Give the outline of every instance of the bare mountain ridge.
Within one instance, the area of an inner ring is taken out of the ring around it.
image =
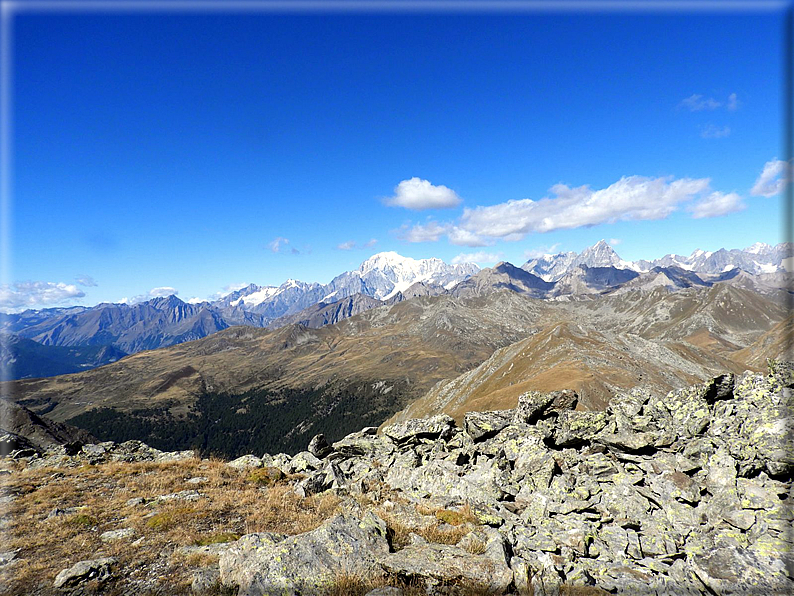
[[[551,320],[534,334],[499,350],[479,366],[455,378],[440,382],[421,398],[389,420],[394,421],[445,413],[461,420],[466,411],[514,408],[519,395],[529,390],[548,391],[565,388],[575,389],[580,395],[582,409],[603,409],[611,395],[634,386],[642,386],[652,391],[668,391],[708,377],[721,369],[739,373],[746,369],[763,370],[767,358],[789,357],[791,320],[785,308],[753,292],[724,285],[709,288],[695,287],[675,293],[659,290],[604,296],[592,300],[560,303],[557,320]]]

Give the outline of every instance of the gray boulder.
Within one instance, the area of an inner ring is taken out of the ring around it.
[[[404,443],[413,439],[423,438],[434,439],[450,432],[455,423],[453,418],[445,414],[440,414],[427,419],[412,419],[390,425],[386,427],[382,430],[383,434],[397,443]]]
[[[307,449],[311,454],[320,459],[322,459],[329,455],[333,452],[333,448],[328,444],[324,434],[318,434],[311,439]]]
[[[464,431],[475,441],[484,440],[496,434],[511,423],[514,414],[514,410],[500,410],[502,411],[482,412],[466,412],[464,415]]]
[[[576,405],[578,401],[578,396],[575,391],[569,390],[563,390],[547,393],[543,393],[535,391],[530,391],[519,396],[518,405],[515,411],[514,420],[521,423],[533,423],[539,419],[547,416],[553,414],[559,415],[562,411],[573,409]]]
[[[95,580],[102,583],[110,579],[112,575],[111,571],[113,566],[117,563],[117,559],[109,557],[81,561],[69,568],[61,571],[56,577],[53,586],[58,589],[62,589],[71,588],[88,581]]]
[[[238,588],[238,596],[294,596],[319,593],[331,585],[342,574],[353,574],[368,577],[382,573],[378,560],[389,552],[385,523],[371,513],[360,517],[349,512],[332,518],[315,530],[274,542],[259,535],[244,536],[221,555],[219,563],[221,581],[224,586]]]

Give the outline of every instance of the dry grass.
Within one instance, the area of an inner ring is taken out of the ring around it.
[[[560,596],[606,596],[610,594],[609,592],[595,586],[582,586],[562,585],[560,588]]]
[[[431,543],[454,545],[470,532],[477,523],[476,517],[467,504],[459,511],[449,510],[421,503],[414,506],[418,514],[426,516],[434,516],[436,521],[426,527],[413,527],[404,524],[399,517],[386,510],[380,509],[377,514],[387,523],[392,548],[399,550],[410,544],[410,534],[414,533]]]
[[[149,586],[148,591],[172,594],[189,593],[192,569],[212,562],[212,556],[173,556],[173,551],[180,546],[211,544],[235,539],[242,534],[265,531],[294,534],[312,530],[336,512],[339,500],[331,494],[302,498],[278,481],[267,488],[249,474],[229,468],[221,461],[195,460],[173,463],[108,464],[69,469],[16,470],[2,478],[5,494],[16,495],[9,512],[10,519],[3,536],[2,550],[19,550],[17,559],[0,579],[4,595],[41,595],[53,593],[52,583],[58,572],[81,560],[105,556],[117,557],[126,585]],[[196,501],[175,501],[137,506],[127,505],[127,501],[138,496],[147,499],[194,488],[206,496]],[[104,531],[131,528],[135,531],[134,537],[104,543],[99,537]],[[80,508],[73,512],[46,520],[47,515],[55,508]],[[208,482],[198,485],[187,484],[186,479],[198,476],[206,477]],[[111,586],[95,586],[94,593],[112,594],[115,588]],[[133,593],[147,592],[136,587]]]
[[[416,579],[405,579],[388,576],[383,576],[368,578],[353,574],[340,574],[331,585],[322,592],[321,596],[363,596],[372,590],[377,588],[391,586],[400,588],[404,596],[426,596],[427,592],[423,582]],[[446,593],[456,596],[495,596],[485,587],[463,583],[445,585]]]

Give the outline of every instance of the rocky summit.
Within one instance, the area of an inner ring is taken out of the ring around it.
[[[381,429],[365,428],[332,444],[317,435],[305,451],[294,455],[247,455],[230,462],[199,460],[190,453],[163,453],[136,442],[51,448],[43,453],[17,452],[7,459],[5,499],[23,512],[34,506],[32,496],[55,477],[80,482],[110,466],[100,482],[108,499],[126,499],[137,486],[139,496],[91,521],[93,535],[81,538],[93,548],[68,552],[47,575],[39,571],[37,588],[22,593],[148,593],[237,594],[241,596],[339,594],[399,595],[496,594],[788,594],[794,592],[793,474],[794,452],[786,440],[792,427],[794,366],[770,360],[768,374],[721,375],[705,383],[657,396],[641,388],[615,395],[605,411],[578,411],[576,392],[524,393],[514,409],[466,414],[460,427],[447,415],[401,421]],[[17,571],[34,568],[43,554],[28,546],[38,530],[31,530],[0,557],[0,570],[8,580]],[[196,521],[205,533],[216,520],[244,530],[201,542],[185,529]],[[281,507],[273,518],[255,524],[246,516],[273,506],[275,494]],[[283,525],[302,513],[301,507],[323,513],[310,524]],[[76,514],[53,510],[39,528]],[[185,526],[162,542],[163,530],[181,518]],[[136,474],[137,484],[118,480]],[[13,516],[5,525],[14,534]]]

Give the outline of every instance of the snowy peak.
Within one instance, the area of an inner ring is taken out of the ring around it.
[[[358,270],[363,274],[373,270],[378,270],[409,269],[417,267],[418,260],[408,257],[404,257],[396,252],[392,251],[388,251],[375,254],[364,261],[360,266]]]
[[[403,256],[395,252],[381,252],[365,260],[357,269],[340,274],[327,284],[309,283],[289,278],[279,286],[259,286],[251,284],[226,296],[212,304],[223,308],[240,309],[273,319],[293,314],[321,302],[327,303],[360,294],[381,300],[388,299],[418,283],[441,286],[449,288],[478,272],[479,268],[474,264],[450,265],[438,258],[418,259]]]
[[[585,265],[589,267],[607,267],[612,266],[620,268],[622,260],[619,256],[606,241],[601,240],[594,245],[584,250],[576,259],[576,265]]]
[[[605,267],[613,267],[619,269],[644,270],[641,266],[623,260],[605,240],[601,240],[594,245],[585,249],[581,253],[569,252],[559,253],[555,255],[547,255],[528,261],[521,268],[540,277],[546,281],[557,281],[567,274],[582,265],[590,268]]]
[[[368,290],[367,294],[379,299],[388,299],[398,293],[406,290],[415,283],[420,282],[443,286],[453,285],[479,272],[479,267],[474,264],[450,265],[438,258],[418,259],[403,256],[391,251],[376,254],[364,261],[356,272],[360,277],[362,282]]]
[[[770,245],[765,243],[757,242],[743,250],[744,252],[758,255],[765,254],[769,253],[773,249]]]

